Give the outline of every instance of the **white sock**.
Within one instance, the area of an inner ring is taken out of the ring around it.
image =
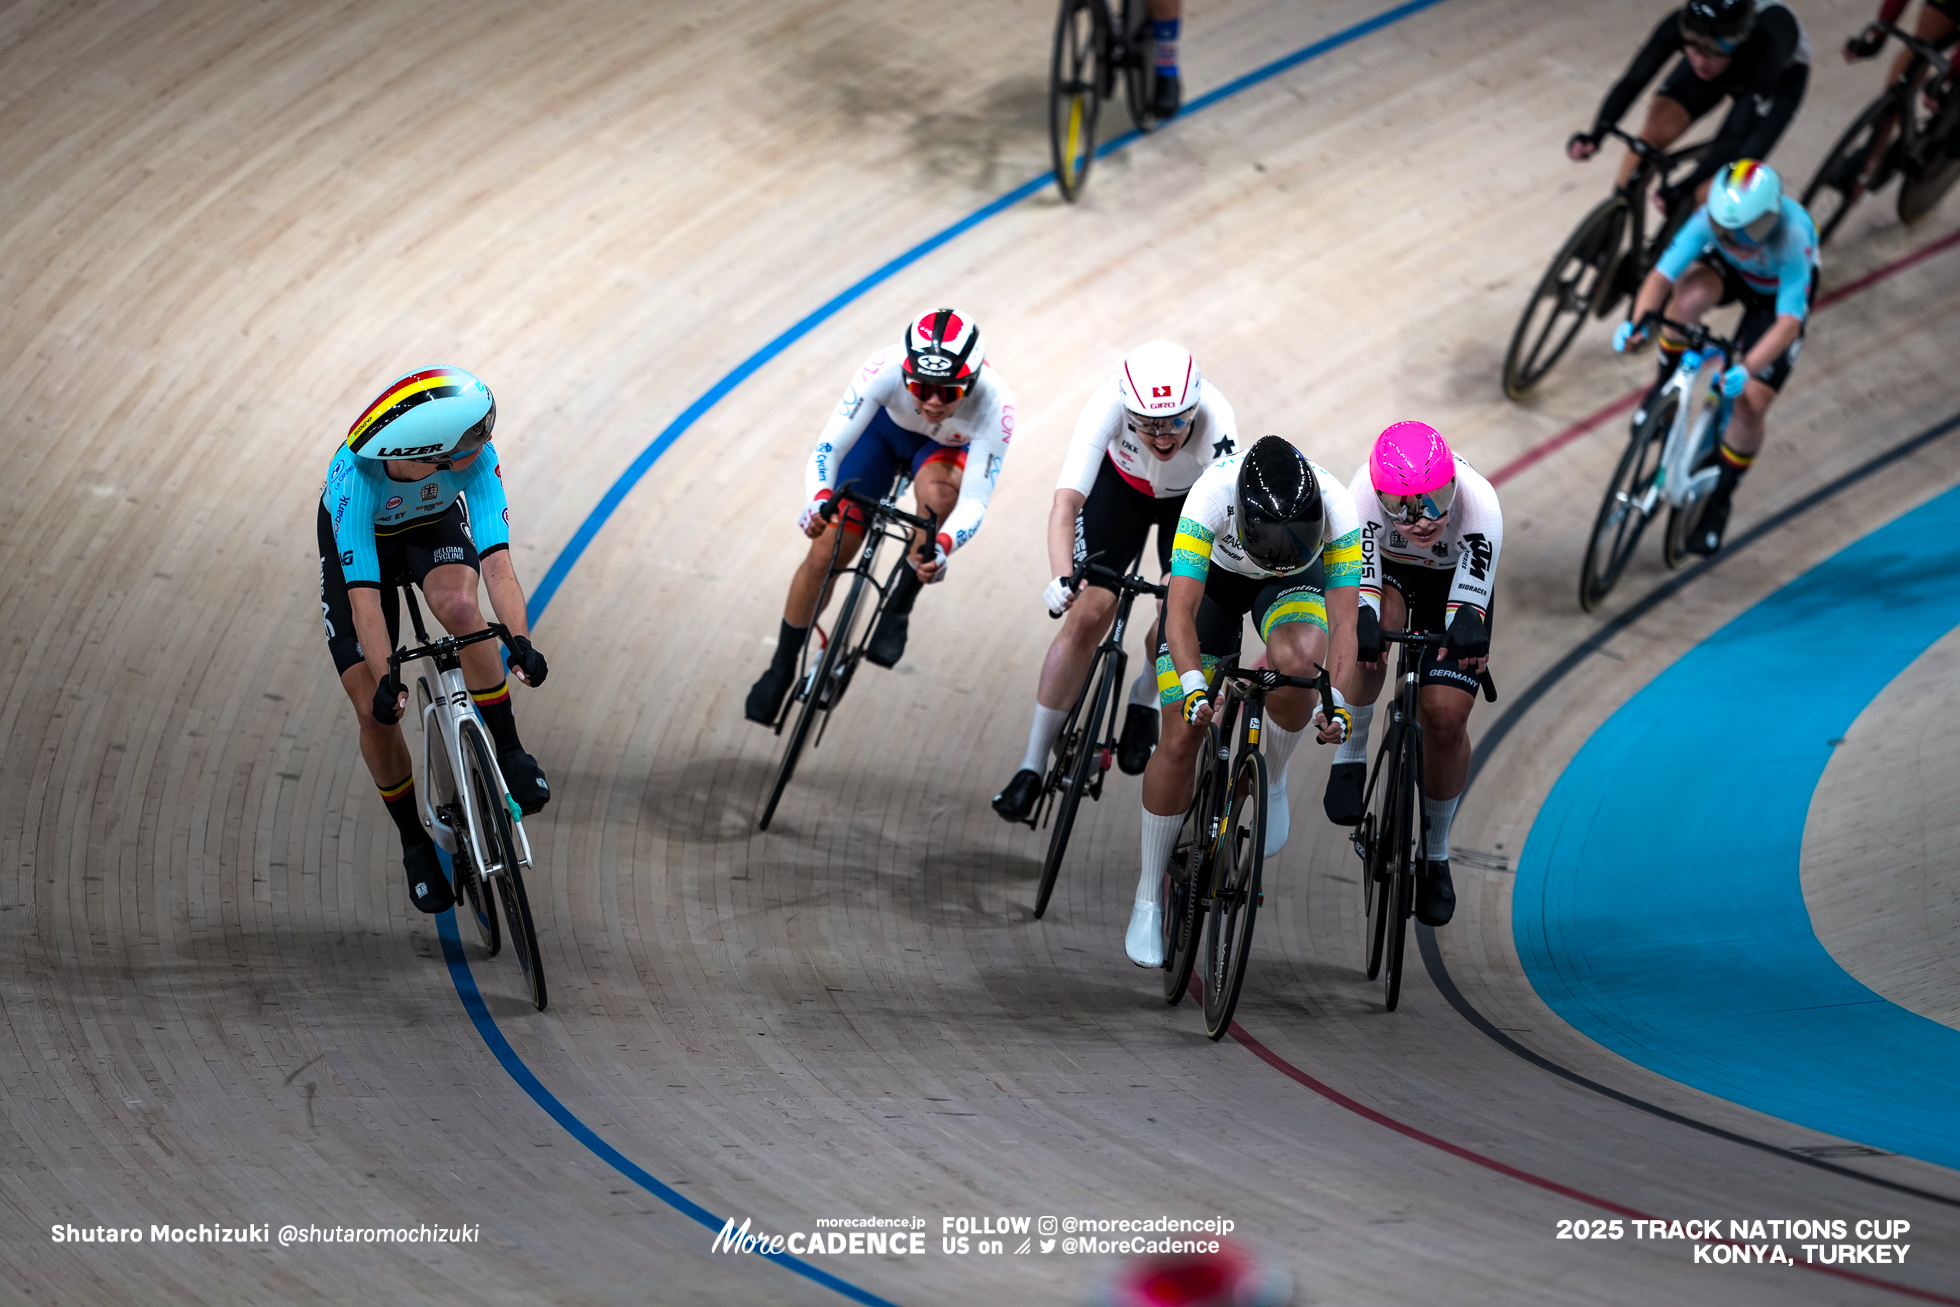
[[[1425,857],[1431,860],[1447,859],[1449,855],[1449,831],[1461,795],[1441,800],[1425,796],[1423,801],[1424,815],[1428,825],[1425,852]]]
[[[1052,709],[1036,702],[1025,756],[1021,765],[1023,769],[1046,774],[1050,750],[1068,713],[1068,709]]]
[[[1184,814],[1157,815],[1144,808],[1141,813],[1142,847],[1142,868],[1136,894],[1136,902],[1162,906],[1159,896],[1164,872],[1184,819]]]
[[[1266,758],[1269,790],[1281,790],[1285,788],[1290,756],[1306,728],[1299,731],[1290,731],[1280,726],[1268,715],[1262,726],[1261,745]]]
[[[1350,734],[1338,747],[1333,759],[1334,765],[1349,763],[1364,763],[1368,761],[1367,747],[1375,705],[1371,703],[1363,705],[1348,704],[1352,719]]]
[[[1154,663],[1146,663],[1131,685],[1129,703],[1144,706],[1155,711],[1159,706],[1159,694]]]

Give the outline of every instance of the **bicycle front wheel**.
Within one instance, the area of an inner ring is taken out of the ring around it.
[[[1228,797],[1229,807],[1213,853],[1211,911],[1206,927],[1204,989],[1206,1034],[1215,1041],[1228,1032],[1240,995],[1249,958],[1257,910],[1263,900],[1262,869],[1266,822],[1267,777],[1263,756],[1253,751],[1242,756],[1234,770]]]
[[[1602,499],[1585,554],[1580,581],[1580,602],[1584,611],[1593,611],[1613,588],[1635,550],[1650,515],[1645,500],[1658,475],[1667,432],[1671,429],[1680,403],[1679,393],[1670,389],[1654,402],[1637,424]]]
[[[1503,366],[1503,389],[1508,399],[1521,399],[1544,377],[1567,349],[1599,296],[1612,294],[1612,272],[1620,261],[1629,221],[1628,202],[1617,193],[1601,203],[1576,227],[1539,281],[1514,332]]]
[[[1063,197],[1072,202],[1079,196],[1094,158],[1102,83],[1107,75],[1103,66],[1108,42],[1107,19],[1102,0],[1061,0],[1052,55],[1049,100],[1049,129],[1053,170]]]
[[[1065,755],[1072,762],[1052,820],[1051,833],[1033,912],[1036,919],[1043,917],[1057,880],[1079,804],[1095,780],[1101,759],[1100,738],[1109,698],[1115,689],[1111,669],[1113,659],[1105,657],[1099,679],[1092,690],[1087,712],[1079,716],[1065,746]]]
[[[1165,961],[1163,992],[1166,1003],[1176,1006],[1186,995],[1201,943],[1201,928],[1205,913],[1204,892],[1208,884],[1215,768],[1210,760],[1215,756],[1216,728],[1208,726],[1194,794],[1163,875],[1163,954]]]
[[[1160,125],[1154,110],[1156,89],[1155,50],[1146,0],[1124,0],[1122,17],[1125,55],[1124,80],[1125,99],[1131,120],[1139,132],[1148,133]]]
[[[507,793],[480,730],[467,723],[464,730],[465,758],[470,792],[488,848],[483,851],[486,862],[492,864],[491,880],[495,883],[504,921],[535,1009],[542,1011],[547,1005],[547,990],[535,929],[519,863]]]
[[[424,780],[427,784],[429,809],[452,849],[451,866],[454,896],[463,907],[463,914],[471,918],[487,956],[495,957],[501,949],[501,934],[493,898],[483,885],[477,857],[466,832],[446,749],[439,735],[424,734]],[[417,677],[418,720],[428,723],[427,709],[434,697],[428,677]]]
[[[1416,876],[1420,872],[1421,804],[1417,754],[1413,733],[1405,729],[1401,736],[1395,760],[1393,814],[1386,851],[1388,877],[1382,904],[1385,939],[1382,976],[1385,1010],[1394,1011],[1398,1005],[1403,973],[1408,918],[1412,915]]]
[[[857,572],[839,618],[812,673],[798,686],[795,722],[788,733],[777,775],[758,821],[758,830],[767,831],[781,799],[793,775],[819,713],[827,714],[839,691],[840,674],[857,614],[868,582],[865,574]]]
[[[1832,147],[1805,190],[1800,201],[1812,217],[1820,246],[1826,243],[1861,197],[1889,180],[1888,158],[1899,133],[1899,113],[1896,98],[1889,92],[1868,106]]]

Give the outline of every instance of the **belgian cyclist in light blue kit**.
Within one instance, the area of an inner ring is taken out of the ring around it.
[[[396,379],[363,411],[329,466],[318,517],[322,607],[329,650],[359,722],[362,755],[400,833],[411,898],[420,911],[439,914],[454,903],[415,795],[410,753],[397,723],[406,705],[406,690],[388,664],[399,630],[396,578],[406,573],[420,586],[436,619],[454,636],[485,629],[477,600],[479,573],[499,619],[513,635],[508,667],[525,683],[536,687],[546,678],[547,663],[527,638],[525,599],[508,551],[509,517],[496,450],[489,442],[497,413],[486,384],[462,369],[436,366]],[[498,749],[498,763],[513,797],[528,815],[550,799],[545,777],[520,742],[497,644],[486,640],[460,653],[467,685]]]
[[[1735,339],[1743,357],[1726,371],[1720,384],[1735,406],[1719,447],[1720,477],[1703,514],[1700,532],[1686,544],[1692,552],[1712,556],[1720,547],[1735,487],[1762,448],[1767,410],[1787,380],[1800,348],[1815,289],[1818,265],[1816,231],[1804,207],[1784,194],[1776,171],[1757,160],[1742,159],[1720,169],[1706,203],[1686,221],[1643,284],[1630,317],[1615,333],[1614,348],[1621,351],[1648,338],[1651,315],[1666,303],[1666,317],[1696,324],[1710,308],[1740,301],[1745,310]],[[1673,372],[1686,345],[1667,329],[1659,333],[1659,388]]]

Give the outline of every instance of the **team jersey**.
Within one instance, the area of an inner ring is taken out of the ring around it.
[[[1671,281],[1678,280],[1690,263],[1712,251],[1733,267],[1751,288],[1776,300],[1777,314],[1807,318],[1811,277],[1818,263],[1816,234],[1812,220],[1801,204],[1786,195],[1781,200],[1782,220],[1773,235],[1746,260],[1718,241],[1704,204],[1682,226],[1655,267]]]
[[[495,443],[486,443],[467,468],[460,471],[440,470],[421,480],[407,483],[389,478],[385,461],[360,457],[342,444],[330,465],[321,500],[331,518],[342,569],[349,587],[382,585],[375,539],[413,529],[443,513],[462,496],[466,502],[471,537],[480,557],[509,546],[508,510]]]
[[[958,502],[941,527],[949,553],[969,541],[979,528],[1014,433],[1015,405],[1010,390],[991,366],[983,367],[978,382],[949,417],[938,424],[926,421],[904,383],[903,368],[906,352],[900,343],[877,352],[864,363],[827,422],[806,467],[806,494],[813,500],[820,490],[835,490],[837,470],[880,406],[901,429],[925,436],[942,445],[968,451]]]
[[[1188,495],[1174,541],[1172,575],[1205,581],[1213,564],[1243,576],[1260,579],[1299,574],[1305,567],[1284,574],[1263,570],[1246,556],[1237,522],[1237,478],[1244,451],[1213,463],[1199,478]],[[1348,488],[1319,464],[1307,460],[1319,487],[1323,508],[1324,590],[1356,586],[1360,578],[1361,559],[1359,523],[1354,502]]]
[[[1079,417],[1056,486],[1087,495],[1094,484],[1101,463],[1105,456],[1126,483],[1141,493],[1162,500],[1186,495],[1210,463],[1238,451],[1238,432],[1234,410],[1219,391],[1201,378],[1198,402],[1193,411],[1187,440],[1169,460],[1161,460],[1149,451],[1130,426],[1128,410],[1123,403],[1119,376],[1089,401]]]
[[[1502,517],[1495,488],[1460,455],[1455,456],[1456,492],[1446,524],[1437,539],[1427,548],[1419,547],[1402,535],[1384,514],[1365,461],[1355,474],[1349,489],[1360,519],[1360,600],[1380,615],[1383,566],[1387,564],[1436,570],[1454,569],[1445,616],[1446,624],[1465,603],[1487,620],[1502,535]]]

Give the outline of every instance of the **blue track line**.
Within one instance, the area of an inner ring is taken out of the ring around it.
[[[894,257],[772,338],[691,403],[654,438],[613,482],[555,558],[526,606],[529,623],[534,629],[569,574],[626,497],[667,450],[759,366],[784,351],[866,293],[976,227],[1053,184],[1050,171],[1020,185]],[[638,1166],[587,1126],[548,1090],[508,1043],[483,1003],[464,955],[452,910],[439,918],[438,927],[451,977],[469,1015],[490,1050],[511,1077],[541,1108],[593,1153],[649,1193],[706,1228],[720,1232],[723,1221]],[[1285,72],[1444,1],[1411,0],[1268,63],[1188,103],[1175,121],[1186,119]],[[791,1254],[778,1254],[768,1259],[856,1302],[882,1307],[896,1306]],[[1103,158],[1142,138],[1133,130],[1107,142],[1096,151]]]
[[[1869,702],[1940,637],[1960,624],[1960,588],[1924,551],[1960,507],[1955,488],[1864,537],[1755,605],[1682,657],[1608,719],[1568,765],[1533,822],[1517,871],[1512,924],[1521,962],[1536,991],[1561,1018],[1607,1048],[1674,1080],[1814,1130],[1960,1169],[1952,1090],[1960,1081],[1960,1032],[1893,1004],[1846,973],[1816,937],[1801,889],[1800,856],[1811,799],[1837,744]]]

